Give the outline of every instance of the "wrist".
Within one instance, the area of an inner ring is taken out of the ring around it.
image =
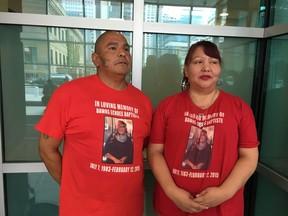
[[[178,192],[176,192],[178,189],[179,188],[175,185],[168,185],[170,186],[166,186],[164,191],[167,196],[171,198],[172,197],[174,197],[172,196]]]
[[[227,200],[231,198],[235,195],[236,191],[234,192],[235,191],[231,189],[231,188],[223,186],[222,184],[220,187],[219,187],[222,192],[223,196],[224,196],[225,200]]]

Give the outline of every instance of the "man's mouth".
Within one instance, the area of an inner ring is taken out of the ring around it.
[[[115,64],[123,64],[127,65],[128,63],[125,61],[120,61]]]

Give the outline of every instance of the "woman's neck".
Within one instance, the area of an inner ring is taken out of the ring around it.
[[[217,98],[219,94],[219,90],[216,88],[214,88],[214,89],[208,92],[200,92],[194,91],[191,89],[189,89],[189,94],[190,98],[194,104],[198,107],[202,109],[208,109],[213,103]]]

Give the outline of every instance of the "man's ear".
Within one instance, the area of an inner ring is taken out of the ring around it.
[[[100,63],[99,60],[99,55],[97,53],[93,52],[91,55],[91,57],[93,64],[97,67],[98,67]]]

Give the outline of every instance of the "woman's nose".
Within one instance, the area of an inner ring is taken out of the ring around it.
[[[210,69],[210,64],[207,60],[207,62],[205,61],[202,68],[203,71],[210,71],[211,67]]]

